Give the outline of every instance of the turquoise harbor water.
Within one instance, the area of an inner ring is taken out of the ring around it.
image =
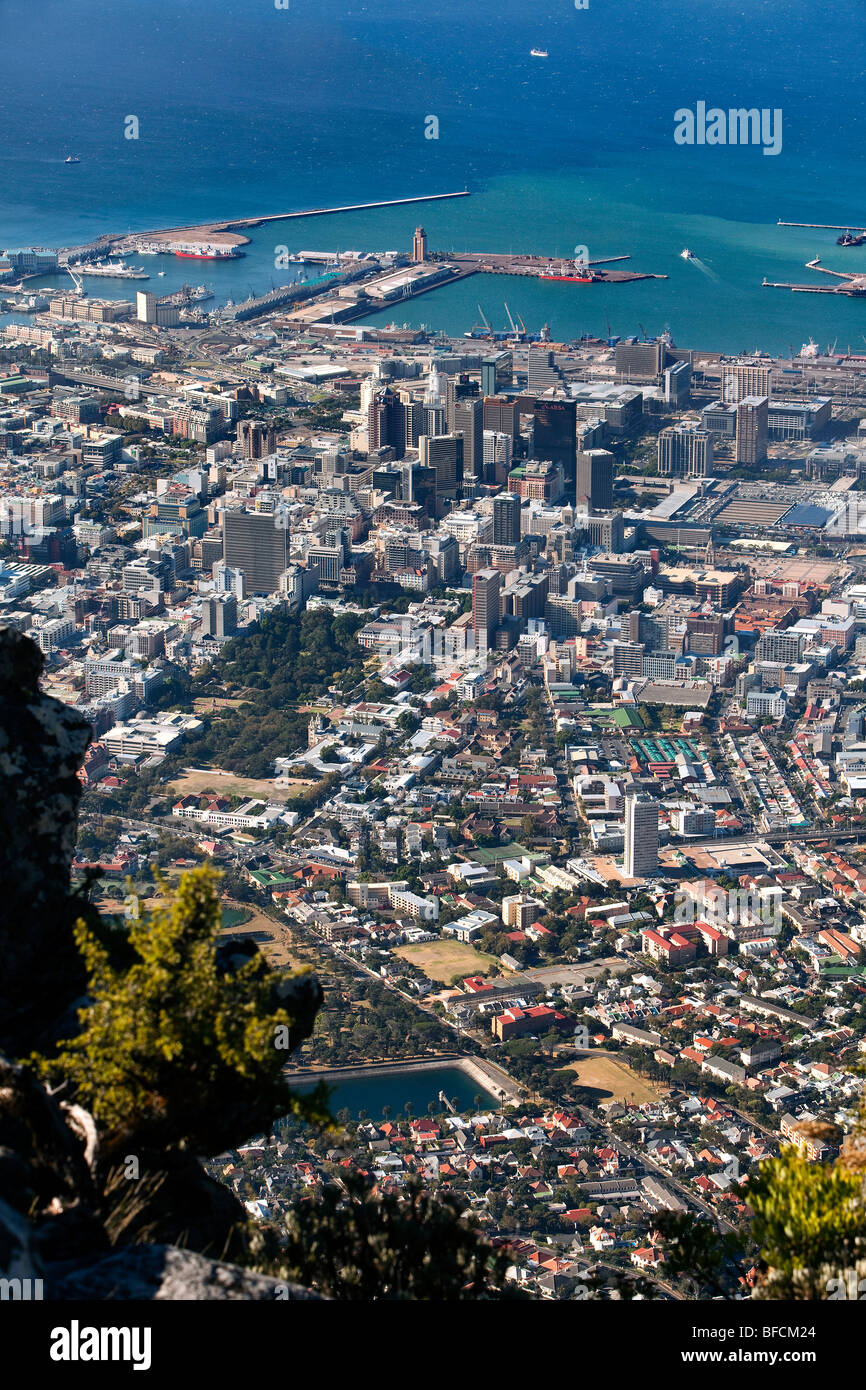
[[[478,319],[478,301],[494,326],[505,326],[504,300],[533,329],[548,321],[555,338],[670,328],[677,342],[726,348],[796,349],[808,338],[857,350],[866,332],[866,302],[761,289],[761,279],[809,282],[804,262],[819,253],[830,268],[866,271],[866,248],[839,250],[833,232],[778,228],[777,219],[844,223],[866,218],[863,188],[866,107],[859,99],[866,13],[862,0],[817,7],[808,0],[591,0],[588,11],[576,11],[571,0],[501,0],[493,7],[441,0],[434,6],[409,0],[293,0],[286,11],[265,0],[41,0],[6,0],[0,7],[0,245],[75,243],[103,231],[143,230],[176,223],[471,188],[470,199],[279,224],[255,231],[246,258],[228,265],[148,258],[149,288],[165,293],[189,279],[213,283],[217,303],[287,282],[287,273],[274,267],[275,249],[388,249],[409,245],[415,222],[423,219],[433,248],[531,251],[556,256],[586,244],[593,258],[630,253],[629,267],[668,275],[667,280],[594,287],[478,277],[399,307],[399,320],[460,333]],[[770,158],[758,147],[675,146],[674,111],[700,102],[782,110],[783,151]],[[101,293],[129,297],[136,283],[92,281]],[[123,139],[128,114],[140,118],[140,139]],[[439,139],[423,138],[428,115],[439,118]],[[533,45],[548,49],[548,60],[529,57]],[[700,259],[682,261],[685,245]]]

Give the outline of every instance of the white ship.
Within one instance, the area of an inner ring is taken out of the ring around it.
[[[694,254],[689,248],[684,248],[680,254],[683,259],[688,260],[696,259]]]
[[[544,58],[548,58],[550,53],[546,50],[538,48],[532,48],[530,52],[532,57]]]
[[[123,261],[102,260],[94,263],[79,263],[69,268],[81,276],[125,279],[133,279],[142,280],[150,278],[140,267],[130,267]]]

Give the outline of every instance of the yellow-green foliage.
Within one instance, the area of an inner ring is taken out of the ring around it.
[[[115,968],[105,949],[81,920],[76,924],[75,941],[86,963],[89,981],[88,1004],[79,1013],[81,1032],[65,1042],[52,1060],[37,1059],[41,1072],[55,1082],[68,1077],[78,1098],[93,1111],[108,1151],[132,1136],[142,1143],[179,1144],[200,1152],[213,1152],[243,1139],[289,1111],[320,1119],[319,1105],[290,1095],[282,1074],[288,1056],[284,1040],[299,1022],[280,1003],[275,985],[281,980],[258,955],[233,973],[220,970],[215,946],[221,913],[217,890],[218,874],[208,866],[185,873],[166,903],[129,925],[129,943],[136,958],[129,968]]]
[[[747,1200],[753,1212],[753,1235],[770,1270],[773,1283],[790,1292],[777,1292],[776,1297],[794,1296],[793,1289],[802,1285],[804,1273],[831,1267],[837,1271],[851,1266],[866,1247],[866,1204],[864,1200],[862,1176],[839,1163],[825,1164],[810,1162],[793,1146],[785,1148],[779,1158],[762,1162],[757,1176],[748,1183]],[[808,1297],[827,1297],[817,1287]]]

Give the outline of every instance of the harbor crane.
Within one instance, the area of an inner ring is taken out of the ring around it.
[[[67,264],[65,268],[67,272],[73,281],[77,293],[81,296],[86,296],[87,292],[84,287],[82,278]]]

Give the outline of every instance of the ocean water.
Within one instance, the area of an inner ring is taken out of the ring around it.
[[[437,249],[524,250],[556,257],[586,244],[592,258],[628,253],[627,267],[670,277],[636,284],[588,287],[479,276],[385,314],[459,333],[478,319],[478,302],[494,326],[505,326],[505,302],[533,329],[547,321],[555,338],[669,328],[679,344],[725,348],[796,349],[808,338],[856,351],[866,332],[866,302],[761,288],[761,279],[822,283],[803,264],[818,253],[830,268],[866,272],[866,248],[840,250],[834,232],[779,228],[777,219],[842,223],[866,220],[863,189],[866,107],[859,96],[866,24],[864,0],[837,0],[827,8],[802,0],[591,0],[583,11],[570,0],[437,1],[435,6],[410,0],[291,0],[285,11],[265,0],[0,0],[0,246],[72,244],[104,231],[144,230],[216,217],[250,215],[470,188],[469,199],[288,222],[256,230],[246,258],[230,265],[147,259],[152,288],[165,293],[192,276],[212,282],[218,301],[262,291],[291,277],[274,266],[275,249],[374,249],[408,246],[418,220]],[[783,145],[776,157],[757,147],[676,146],[673,112],[698,103],[782,110]],[[93,281],[101,293],[129,296],[135,285]],[[141,124],[138,141],[123,138],[129,114]],[[438,139],[425,139],[430,115],[438,118]],[[547,60],[530,57],[533,45],[549,50]],[[679,258],[686,245],[700,260]]]

